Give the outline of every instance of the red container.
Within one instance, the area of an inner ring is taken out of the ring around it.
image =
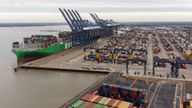
[[[93,103],[90,103],[89,105],[84,108],[95,108],[93,107],[97,104]]]
[[[186,96],[184,96],[183,99],[183,108],[187,108],[187,103]]]
[[[90,102],[86,102],[82,103],[79,107],[78,105],[78,108],[85,108],[89,106]]]
[[[127,90],[123,90],[122,93],[123,96],[127,96],[128,94]]]
[[[88,101],[91,95],[89,94],[85,94],[87,95],[84,95],[81,99],[85,101]]]
[[[190,94],[190,100],[192,100],[192,94]]]

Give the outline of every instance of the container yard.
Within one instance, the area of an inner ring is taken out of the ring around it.
[[[152,108],[156,107],[161,108],[189,108],[187,107],[191,105],[191,97],[190,97],[192,86],[192,82],[188,81],[180,80],[158,79],[145,78],[133,77],[123,77],[118,73],[112,73],[108,75],[108,76],[101,80],[96,82],[91,86],[69,101],[60,107],[61,108],[68,108],[66,107],[73,108],[102,108],[104,107],[109,108],[107,107],[114,108]]]
[[[191,39],[192,30],[186,28],[182,26],[173,25],[168,27],[162,27],[159,25],[153,26],[149,25],[141,26],[120,24],[111,20],[104,20],[99,18],[97,14],[91,12],[90,15],[96,23],[82,18],[76,10],[62,9],[58,9],[61,13],[71,29],[71,32],[59,32],[58,37],[47,35],[46,36],[40,35],[35,35],[28,38],[24,38],[24,45],[17,42],[13,43],[13,51],[17,56],[19,68],[36,69],[61,70],[80,72],[86,72],[109,73],[104,79],[98,81],[80,93],[75,97],[59,108],[157,108],[186,108],[191,107],[192,103],[191,100],[192,84],[191,80],[192,76],[192,66],[191,68],[192,60],[192,37]]]
[[[65,36],[64,40],[67,40],[66,49],[56,54],[51,55],[32,61],[22,64],[21,67],[26,68],[46,69],[65,70],[72,70],[99,72],[109,73],[110,72],[120,72],[126,75],[152,76],[157,77],[155,76],[164,77],[181,78],[181,79],[185,78],[189,79],[192,78],[191,69],[191,65],[192,61],[188,54],[190,50],[190,45],[187,47],[182,46],[178,47],[179,40],[172,39],[174,35],[168,34],[166,30],[159,30],[154,27],[147,27],[144,29],[140,27],[136,27],[129,30],[124,30],[124,28],[129,26],[118,27],[118,34],[114,34],[111,36],[105,37],[101,37],[95,40],[95,42],[85,46],[77,45],[73,46],[73,43],[68,42],[70,41]],[[168,37],[171,35],[172,38]],[[151,30],[147,30],[150,28]]]
[[[176,29],[172,28],[169,32],[163,29],[158,29],[154,27],[133,27],[131,30],[123,29],[129,26],[123,26],[118,28],[118,33],[107,37],[99,37],[95,42],[88,45],[78,46],[79,45],[73,46],[68,49],[55,54],[51,55],[35,60],[22,64],[21,68],[49,69],[56,70],[67,70],[79,72],[90,72],[109,73],[106,77],[96,82],[81,92],[76,96],[60,107],[61,108],[132,108],[187,108],[191,106],[192,83],[191,80],[192,76],[191,71],[191,65],[192,61],[189,55],[186,58],[186,51],[191,52],[190,45],[186,46],[187,41],[183,42],[185,45],[181,45],[178,35],[174,35]],[[181,40],[184,41],[183,37]]]

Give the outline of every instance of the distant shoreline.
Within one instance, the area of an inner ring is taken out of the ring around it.
[[[0,27],[27,27],[34,26],[32,27],[39,26],[56,26],[69,25],[66,23],[56,23],[52,22],[54,23],[0,23]],[[118,23],[126,25],[141,25],[145,26],[160,25],[181,25],[186,26],[186,25],[190,26],[188,25],[192,26],[192,22],[118,22]]]
[[[121,24],[130,25],[137,25],[150,26],[157,25],[161,26],[164,25],[162,26],[173,25],[179,25],[188,26],[192,26],[192,22],[181,22],[177,21],[179,22],[120,22]]]
[[[66,23],[0,23],[0,27],[24,27],[37,26],[55,26],[62,25],[66,25]]]

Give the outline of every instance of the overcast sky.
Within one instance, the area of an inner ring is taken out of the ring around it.
[[[192,0],[0,0],[0,22],[64,22],[64,20],[61,14],[59,13],[58,8],[66,8],[78,10],[83,17],[86,18],[91,19],[89,15],[87,14],[90,12],[96,12],[101,18],[106,19],[104,18],[109,18],[113,19],[117,21],[125,21],[129,22],[142,21],[149,21],[147,22],[154,21],[192,21]]]

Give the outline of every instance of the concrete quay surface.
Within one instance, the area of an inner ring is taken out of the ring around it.
[[[83,54],[83,47],[77,47],[69,49],[68,49],[59,53],[55,54],[45,57],[29,62],[21,65],[22,68],[28,68],[43,69],[60,70],[69,70],[74,71],[76,70],[81,71],[106,72],[106,73],[110,72],[114,72],[116,71],[112,68],[118,68],[118,66],[114,65],[102,64],[88,63],[90,62],[85,63],[83,59],[84,55]],[[106,39],[101,39],[96,43],[89,46],[103,47],[106,43]]]

